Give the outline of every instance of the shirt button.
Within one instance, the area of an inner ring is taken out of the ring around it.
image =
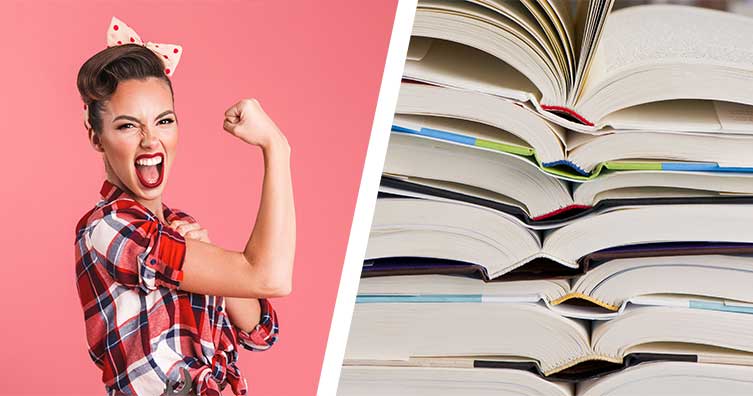
[[[150,262],[151,264],[155,264],[156,263],[156,259],[151,259]]]
[[[223,310],[222,306],[218,306],[217,309],[218,312],[221,312]]]

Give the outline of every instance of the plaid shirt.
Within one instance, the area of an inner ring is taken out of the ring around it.
[[[226,312],[224,297],[196,294],[179,289],[185,250],[185,240],[180,234],[161,223],[156,216],[111,182],[105,180],[100,192],[103,199],[78,222],[76,230],[76,276],[78,292],[84,315],[90,357],[102,371],[102,377],[108,396],[131,395],[159,396],[165,389],[168,379],[182,385],[179,369],[186,368],[191,376],[195,392],[199,395],[217,395],[229,384],[235,395],[247,395],[247,383],[237,366],[238,344],[251,351],[267,350],[276,340],[278,332],[276,313],[267,299],[261,299],[261,322],[250,334],[232,325]],[[193,218],[184,212],[162,205],[166,221],[182,220],[195,223]]]

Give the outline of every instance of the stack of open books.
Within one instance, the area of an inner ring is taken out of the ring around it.
[[[577,11],[565,0],[471,1],[421,0],[418,7],[341,378],[340,395],[423,394],[428,395],[753,395],[753,45],[753,19],[713,10],[683,6],[651,5],[614,10],[611,0],[579,1]]]

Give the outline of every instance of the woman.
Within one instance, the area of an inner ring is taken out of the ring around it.
[[[295,247],[295,220],[287,140],[255,100],[241,100],[225,112],[224,129],[244,142],[262,148],[265,168],[261,201],[256,222],[243,252],[229,251],[211,243],[205,230],[188,214],[162,203],[162,194],[177,152],[178,120],[173,104],[170,65],[138,39],[132,44],[115,45],[96,54],[80,68],[77,87],[85,103],[86,125],[92,147],[103,155],[107,177],[101,189],[102,200],[79,220],[76,232],[76,267],[78,292],[84,312],[90,356],[100,370],[108,395],[144,395],[175,394],[218,395],[229,384],[235,395],[247,395],[247,382],[236,365],[239,345],[251,350],[265,350],[275,342],[278,330],[275,312],[266,298],[285,296],[291,292],[293,260]],[[125,28],[114,19],[114,30]]]

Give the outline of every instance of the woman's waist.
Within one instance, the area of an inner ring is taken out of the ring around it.
[[[166,390],[171,389],[189,393],[167,393],[171,394],[195,394],[201,396],[208,394],[214,394],[210,390],[221,392],[226,386],[230,385],[232,389],[240,392],[246,385],[245,379],[236,365],[237,351],[218,351],[210,357],[205,357],[195,360],[187,359],[180,362],[168,373],[169,378],[166,384]]]
[[[220,395],[222,391],[229,386],[235,395],[245,394],[247,387],[246,380],[234,362],[229,362],[223,353],[216,353],[206,365],[201,359],[189,359],[177,361],[170,367],[164,367],[154,370],[129,369],[127,375],[128,381],[121,380],[114,384],[106,384],[105,386],[108,396],[142,395],[157,396],[175,395],[196,396]],[[166,378],[160,373],[167,373],[167,379],[160,380],[158,377]],[[153,358],[152,362],[159,361]]]

